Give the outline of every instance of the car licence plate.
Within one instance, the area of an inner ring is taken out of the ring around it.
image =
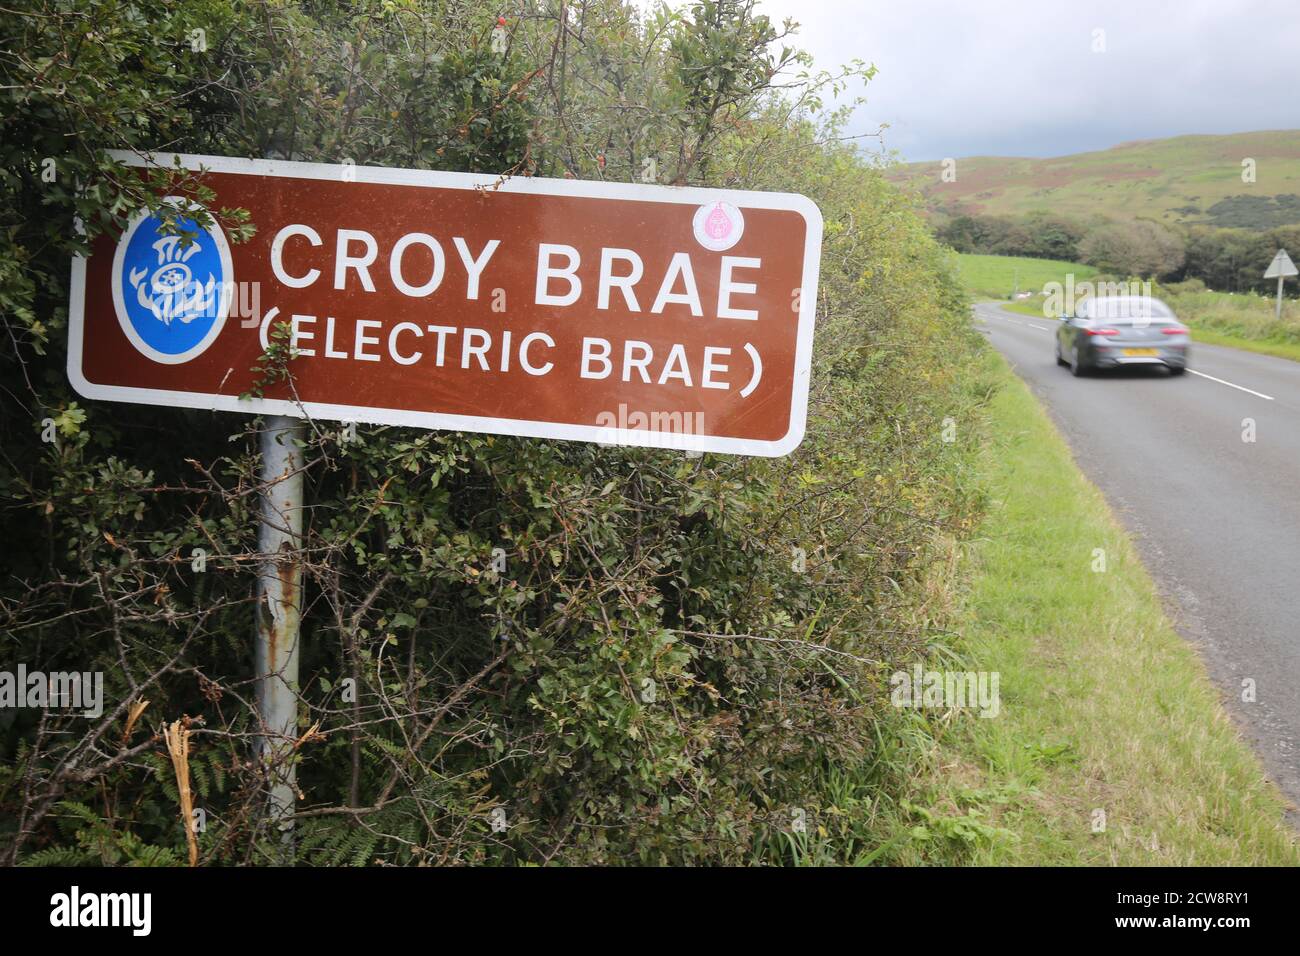
[[[1151,348],[1127,348],[1123,350],[1123,355],[1127,357],[1154,357],[1158,355],[1158,350]]]

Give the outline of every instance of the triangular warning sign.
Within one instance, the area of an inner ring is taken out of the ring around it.
[[[1279,250],[1268,269],[1264,274],[1263,278],[1270,278],[1292,276],[1300,273],[1285,250]]]

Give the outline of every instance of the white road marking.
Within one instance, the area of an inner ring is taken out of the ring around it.
[[[1273,397],[1259,392],[1215,377],[1189,368],[1187,371],[1192,374],[1251,394],[1266,400],[1275,400]]]
[[[994,313],[994,317],[1012,324],[1023,325],[1042,331],[1051,331],[1050,327],[1039,326],[1031,322],[1010,318],[1004,315]]]

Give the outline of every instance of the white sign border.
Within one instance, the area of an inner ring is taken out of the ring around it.
[[[343,421],[629,446],[769,457],[785,456],[799,445],[805,435],[823,219],[817,204],[799,194],[521,177],[504,179],[490,175],[430,171],[166,153],[137,154],[111,150],[112,157],[130,166],[172,168],[176,162],[188,170],[248,175],[339,181],[346,171],[354,182],[462,189],[482,189],[510,193],[671,203],[695,207],[720,198],[742,208],[794,211],[804,216],[806,231],[789,428],[784,437],[772,441],[571,424],[272,399],[99,384],[88,381],[82,372],[87,261],[80,254],[72,259],[67,375],[74,389],[85,398],[162,406]]]

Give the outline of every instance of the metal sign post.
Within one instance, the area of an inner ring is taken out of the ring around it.
[[[1293,263],[1286,251],[1283,249],[1278,251],[1269,267],[1264,274],[1264,278],[1271,278],[1276,277],[1278,281],[1275,317],[1280,322],[1283,293],[1283,282],[1286,277],[1297,275],[1299,271]]]
[[[297,739],[299,639],[303,574],[301,553],[303,484],[301,443],[306,435],[303,421],[285,416],[267,416],[260,437],[262,495],[260,508],[259,553],[264,557],[258,571],[255,651],[258,709],[264,725],[256,747],[269,775],[272,820],[289,840],[296,797],[294,745]]]

